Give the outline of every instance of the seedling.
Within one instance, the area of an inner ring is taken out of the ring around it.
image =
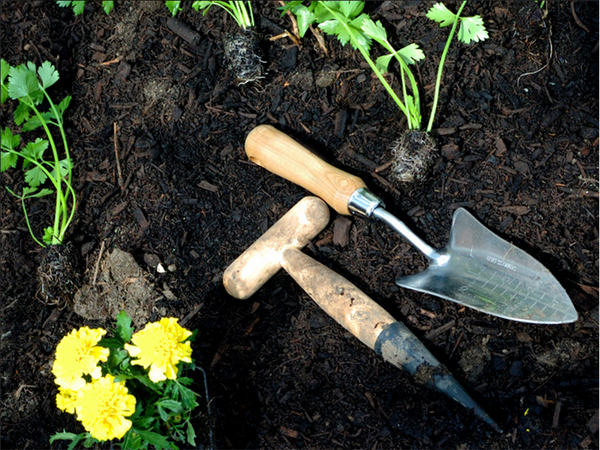
[[[192,1],[191,7],[197,11],[203,11],[203,16],[207,13],[210,7],[214,5],[220,7],[233,17],[236,22],[243,30],[254,26],[254,20],[251,2],[247,1]],[[183,1],[179,0],[180,1],[165,1],[166,5],[174,16],[181,10]]]
[[[387,39],[386,33],[380,22],[374,23],[367,14],[362,13],[365,3],[361,1],[312,1],[309,6],[304,6],[301,1],[289,2],[283,7],[284,11],[291,10],[297,17],[299,36],[303,37],[310,25],[316,23],[327,34],[336,36],[343,45],[349,42],[353,48],[358,49],[389,94],[408,119],[409,127],[418,129],[420,122],[420,116],[417,85],[408,65],[425,58],[424,54],[415,43],[397,51],[393,48]],[[384,77],[392,57],[399,62],[402,73],[407,75],[417,101],[407,93],[405,80],[402,76],[402,89],[404,101],[400,99]],[[380,57],[375,63],[369,55],[373,39],[375,39],[388,50],[391,54]]]
[[[447,9],[445,5],[441,3],[434,4],[427,14],[428,18],[438,23],[440,27],[453,26],[449,35],[439,63],[435,86],[434,101],[427,129],[426,131],[430,132],[432,128],[437,107],[444,63],[452,40],[459,22],[460,26],[457,37],[460,42],[469,45],[472,41],[479,42],[484,40],[489,37],[481,16],[465,17],[459,17],[467,2],[463,0],[456,14]]]
[[[59,73],[49,61],[45,61],[38,69],[32,61],[12,68],[6,60],[1,60],[1,102],[5,103],[9,98],[20,102],[14,111],[14,123],[21,128],[22,132],[34,130],[40,127],[44,129],[47,139],[38,138],[22,146],[20,134],[14,134],[7,126],[1,132],[1,172],[17,167],[20,161],[26,185],[20,195],[7,187],[7,190],[21,201],[28,229],[34,240],[43,247],[62,244],[67,230],[74,217],[76,205],[76,195],[72,185],[72,171],[73,165],[69,152],[64,126],[63,115],[71,100],[70,96],[65,97],[57,106],[46,91],[59,80]],[[26,200],[45,196],[56,193],[56,199],[53,225],[45,228],[43,238],[39,240],[33,231],[27,211]],[[58,128],[63,149],[62,156],[50,129],[50,125]],[[48,112],[41,111],[40,104],[45,101],[49,106]],[[49,147],[52,153],[51,158],[44,157]]]
[[[461,23],[457,38],[466,45],[473,41],[478,42],[489,37],[480,16],[468,17],[459,17],[467,1],[462,2],[457,13],[453,13],[441,3],[435,3],[426,16],[439,23],[441,28],[452,25],[440,62],[437,73],[433,106],[425,133],[421,133],[421,115],[419,91],[416,80],[409,67],[425,58],[423,51],[413,43],[399,50],[394,49],[387,36],[386,31],[380,21],[375,22],[363,11],[365,2],[359,1],[313,1],[307,7],[300,1],[287,2],[283,8],[284,12],[289,10],[296,15],[301,38],[312,23],[316,23],[325,33],[336,37],[344,45],[348,42],[361,53],[384,87],[407,119],[408,133],[400,139],[393,151],[395,159],[391,168],[400,181],[411,181],[421,177],[433,161],[433,151],[436,145],[428,134],[432,129],[437,107],[444,63],[458,24]],[[393,58],[400,66],[401,91],[402,100],[396,93],[384,77]],[[389,52],[373,61],[370,52],[373,39]]]
[[[76,16],[81,15],[84,11],[85,5],[88,0],[57,0],[58,5],[62,7],[72,7],[73,11]],[[102,3],[102,7],[107,15],[111,12],[114,7],[114,0],[103,0]]]
[[[203,11],[204,16],[213,5],[223,8],[236,22],[239,26],[239,31],[224,35],[223,42],[223,47],[228,66],[239,85],[244,84],[264,78],[263,62],[260,56],[260,39],[255,29],[255,25],[251,1],[195,1],[190,5],[197,11]],[[184,1],[166,1],[166,4],[174,17],[181,9]]]

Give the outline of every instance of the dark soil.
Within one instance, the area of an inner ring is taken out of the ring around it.
[[[169,12],[162,2],[118,2],[108,17],[93,0],[79,17],[49,1],[1,2],[1,56],[12,63],[53,61],[62,76],[52,93],[58,98],[73,95],[66,117],[79,204],[69,237],[82,262],[81,285],[101,276],[104,258],[116,249],[132,254],[157,295],[149,296],[151,320],[170,314],[198,333],[193,355],[207,373],[218,448],[440,448],[467,449],[598,448],[598,2],[548,2],[547,18],[534,2],[481,2],[468,5],[464,12],[483,16],[491,38],[470,47],[453,44],[446,66],[434,135],[441,150],[425,185],[400,190],[374,170],[387,162],[387,150],[407,125],[399,111],[357,52],[325,36],[327,56],[309,31],[299,47],[289,39],[267,40],[293,28],[272,2],[254,6],[267,70],[265,79],[238,87],[224,60],[222,37],[235,30],[235,23],[217,7],[204,17],[189,8],[177,17],[192,30],[187,42],[167,26]],[[332,222],[305,251],[353,282],[398,319],[406,324],[505,430],[500,436],[455,403],[423,386],[376,355],[324,313],[285,273],[279,273],[248,301],[235,300],[221,287],[223,269],[308,192],[249,162],[243,150],[244,138],[257,124],[271,124],[317,150],[335,165],[362,177],[373,192],[433,246],[445,246],[454,209],[465,206],[487,226],[543,262],[563,284],[578,311],[580,320],[570,325],[542,326],[503,320],[395,286],[396,276],[424,271],[426,260],[384,225],[353,217],[344,240],[333,233],[343,219],[332,212]],[[42,449],[57,430],[80,431],[76,420],[55,408],[56,389],[50,372],[55,344],[71,329],[84,325],[107,326],[114,317],[81,318],[70,305],[47,305],[39,300],[37,273],[42,253],[28,233],[19,201],[2,189],[0,238],[2,449]],[[417,41],[428,57],[419,65],[418,76],[428,114],[436,69],[448,30],[435,28],[424,16],[431,2],[369,2],[366,9],[386,27],[396,47]],[[38,236],[53,212],[50,196],[29,204]],[[15,170],[2,174],[2,184],[19,189],[22,178]],[[11,126],[12,105],[2,106],[2,127]]]

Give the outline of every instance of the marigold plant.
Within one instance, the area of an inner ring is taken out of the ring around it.
[[[123,449],[134,450],[152,447],[158,449],[178,449],[176,442],[184,442],[195,447],[195,431],[190,422],[192,410],[198,405],[196,400],[197,394],[187,387],[193,379],[181,376],[184,369],[196,369],[191,356],[191,341],[193,333],[179,325],[177,318],[164,318],[157,322],[148,324],[141,330],[134,334],[131,319],[122,311],[117,318],[117,324],[112,337],[105,337],[107,330],[82,327],[67,334],[57,345],[52,371],[58,388],[56,403],[59,410],[75,415],[86,431],[78,434],[63,431],[52,436],[50,442],[60,439],[72,441],[69,448],[74,448],[81,440],[86,448],[100,441],[112,441]]]

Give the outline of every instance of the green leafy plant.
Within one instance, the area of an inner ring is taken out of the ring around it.
[[[434,4],[427,14],[428,18],[438,23],[440,27],[446,27],[452,25],[451,31],[448,37],[439,63],[435,86],[434,101],[427,129],[428,133],[432,128],[438,101],[443,69],[450,45],[459,23],[460,25],[457,37],[459,41],[467,45],[473,42],[479,42],[489,38],[488,34],[482,19],[480,16],[466,17],[461,17],[460,15],[467,2],[463,0],[456,14],[452,13],[444,4],[440,3]]]
[[[84,326],[67,334],[57,345],[52,371],[58,388],[56,400],[57,408],[74,415],[86,431],[78,434],[64,431],[57,433],[50,438],[50,443],[59,440],[71,441],[70,450],[80,442],[87,448],[98,442],[108,441],[124,450],[148,449],[150,445],[157,449],[178,449],[177,442],[195,446],[196,433],[191,423],[192,412],[198,405],[198,395],[188,387],[194,381],[183,373],[196,368],[191,356],[192,350],[190,344],[195,334],[179,325],[176,318],[163,318],[158,322],[150,323],[135,333],[131,320],[123,310],[117,317],[116,324],[112,337],[105,337],[107,330],[101,328],[93,329]]]
[[[72,7],[73,11],[76,16],[81,15],[84,11],[85,5],[88,0],[56,0],[58,5],[62,7]],[[114,0],[102,0],[102,7],[107,15],[113,10],[114,6]]]
[[[65,97],[59,104],[54,103],[47,90],[59,80],[59,73],[49,61],[45,61],[39,68],[32,62],[12,67],[3,58],[1,62],[0,81],[1,86],[0,99],[4,104],[9,98],[20,102],[14,111],[14,123],[21,128],[21,132],[31,131],[42,127],[46,134],[47,139],[37,138],[33,141],[22,145],[20,134],[13,134],[9,127],[5,127],[0,133],[1,151],[1,173],[20,164],[23,171],[25,184],[20,195],[7,187],[10,193],[20,199],[29,231],[34,240],[43,247],[62,244],[67,230],[73,219],[76,207],[76,195],[72,185],[72,164],[64,126],[63,115],[71,100],[70,96]],[[27,213],[26,200],[43,197],[55,193],[56,197],[53,225],[45,228],[42,241],[35,236]],[[51,131],[50,126],[58,128],[62,147],[62,153]],[[42,102],[48,105],[48,111],[42,111]],[[51,149],[51,158],[47,157],[47,149]]]
[[[327,34],[336,36],[343,45],[349,42],[352,46],[360,52],[389,94],[408,119],[409,127],[418,129],[420,122],[420,105],[418,99],[418,92],[416,80],[407,66],[425,58],[423,53],[416,44],[411,44],[399,50],[395,50],[389,42],[385,30],[380,22],[374,23],[367,14],[362,13],[365,3],[361,1],[313,1],[307,7],[300,1],[289,2],[283,7],[284,11],[290,10],[297,18],[300,38],[304,36],[311,24],[315,23]],[[402,101],[384,77],[392,58],[396,59],[400,66],[402,75],[402,93],[404,101]],[[370,52],[373,38],[386,48],[390,53],[373,61]],[[412,96],[407,91],[406,79],[404,75],[408,78],[412,91]]]
[[[237,24],[243,29],[249,28],[254,26],[254,20],[251,2],[247,1],[192,1],[191,7],[197,11],[203,11],[203,15],[207,13],[212,5],[220,7],[233,17]],[[165,1],[166,5],[174,17],[182,8],[183,1],[179,0],[177,1]]]
[[[310,25],[315,23],[327,34],[336,36],[343,45],[349,43],[360,52],[389,94],[407,118],[409,129],[420,129],[421,123],[420,102],[417,84],[409,66],[425,58],[423,51],[413,43],[399,50],[395,50],[387,37],[387,33],[380,21],[375,22],[363,11],[365,3],[361,1],[313,1],[306,7],[302,1],[292,1],[283,6],[284,12],[290,10],[297,18],[300,37],[303,37]],[[482,20],[479,16],[469,17],[459,16],[467,2],[463,0],[457,13],[453,13],[441,3],[434,4],[427,14],[430,19],[439,23],[441,27],[453,25],[441,58],[436,79],[434,103],[426,132],[431,131],[437,106],[444,63],[458,24],[461,23],[458,35],[459,41],[468,44],[473,41],[477,42],[486,39],[488,35]],[[392,58],[398,62],[400,69],[403,101],[402,101],[384,77]],[[372,40],[376,41],[389,53],[380,57],[374,62],[370,55]],[[410,84],[411,92],[406,89]]]
[[[256,31],[251,1],[193,1],[190,6],[198,12],[203,11],[204,16],[212,6],[218,6],[227,12],[239,25],[239,29],[223,36],[222,44],[227,64],[236,81],[240,85],[256,81],[263,78],[265,73],[261,56],[260,37]],[[180,1],[165,1],[166,4],[174,17],[186,2]]]
[[[441,3],[434,4],[426,16],[444,27],[452,25],[438,68],[436,79],[433,105],[424,135],[419,135],[416,131],[420,131],[422,123],[421,104],[418,85],[410,67],[426,57],[415,42],[397,50],[392,45],[383,26],[380,21],[374,22],[364,11],[365,1],[313,1],[308,5],[304,5],[302,1],[289,1],[282,8],[284,12],[290,11],[296,16],[300,38],[304,36],[310,25],[315,24],[328,35],[335,36],[344,45],[348,43],[361,53],[381,83],[407,119],[408,131],[415,132],[403,136],[392,150],[394,157],[391,169],[401,181],[411,181],[420,177],[419,172],[425,173],[433,161],[434,142],[428,134],[432,129],[437,108],[444,64],[452,41],[458,27],[458,40],[466,44],[481,41],[488,37],[483,21],[479,16],[469,17],[461,17],[461,13],[467,2],[462,2],[457,13],[453,13]],[[390,63],[395,60],[400,67],[401,95],[396,93],[384,76],[388,71]],[[373,40],[385,49],[386,53],[373,61],[371,54]],[[423,146],[423,151],[419,152],[418,146]]]

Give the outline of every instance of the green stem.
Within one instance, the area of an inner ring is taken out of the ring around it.
[[[76,206],[76,194],[72,187],[72,170],[69,170],[65,184],[72,198],[72,204],[69,215],[69,207],[67,203],[67,199],[63,197],[64,204],[62,208],[62,217],[61,226],[58,235],[58,241],[62,243],[67,230],[74,217]],[[71,160],[69,148],[67,141],[62,115],[58,110],[56,106],[44,89],[43,91],[57,120],[56,126],[59,128],[63,144],[66,159],[71,166]],[[57,173],[59,180],[63,180],[60,174],[60,164],[57,167]]]
[[[405,78],[404,68],[401,64],[400,66],[400,70],[402,85],[402,89],[404,101],[410,111],[409,103],[407,97],[406,85]],[[411,114],[407,117],[408,125],[408,129],[413,129],[412,125],[412,121]]]
[[[383,76],[381,72],[376,66],[369,56],[368,52],[359,46],[358,48],[361,53],[370,66],[373,71],[376,75],[382,84],[407,118],[410,122],[410,113],[408,109],[396,94],[392,88]]]
[[[244,30],[248,27],[250,27],[254,25],[253,17],[251,17],[252,13],[252,7],[250,1],[246,2],[248,6],[242,1],[233,1],[241,24],[241,26]],[[250,15],[248,14],[250,10]]]
[[[410,118],[408,120],[409,129],[420,129],[421,124],[420,121],[420,97],[417,82],[408,65],[395,49],[392,46],[389,42],[385,41],[379,42],[392,54],[398,62],[401,68],[402,81],[403,93],[405,101],[407,104],[407,108],[410,113],[411,109],[407,101],[407,96],[404,76],[405,72],[410,82],[414,100],[415,112],[418,117],[414,117],[416,122],[415,126],[411,126],[412,122]]]
[[[4,150],[22,157],[29,162],[37,166],[41,169],[57,190],[57,192],[60,187],[59,182],[53,178],[51,174],[44,166],[44,165],[26,155],[24,155],[19,152],[7,147],[4,147]],[[40,246],[45,247],[47,246],[40,242],[35,236],[32,229],[29,221],[28,216],[27,210],[24,202],[26,198],[30,198],[23,195],[19,196],[7,188],[12,195],[16,197],[21,199],[22,205],[27,226],[32,237]],[[71,186],[69,184],[69,188],[74,192]]]
[[[25,203],[25,197],[21,195],[21,201],[27,226],[30,233],[30,234],[36,243],[42,247],[47,247],[44,243],[37,239],[31,227]]]
[[[52,149],[54,158],[54,167],[57,179],[55,184],[56,188],[56,195],[55,214],[53,230],[52,244],[60,244],[59,238],[61,226],[61,217],[63,212],[67,207],[63,191],[62,190],[62,182],[60,172],[60,162],[57,148],[47,124],[38,110],[35,106],[32,100],[30,105],[29,105],[38,117],[49,139],[48,139]],[[28,96],[31,101],[32,99]]]
[[[431,131],[433,124],[439,98],[439,93],[441,82],[443,69],[446,57],[457,26],[459,21],[460,15],[467,2],[466,0],[462,2],[456,15],[452,28],[441,57],[438,69],[435,88],[434,99],[431,112],[430,117],[426,131],[428,133]]]
[[[255,25],[253,12],[252,3],[249,1],[247,1],[247,5],[249,13],[249,26],[253,26]]]
[[[370,57],[368,51],[366,50],[355,40],[354,35],[342,18],[333,10],[327,6],[327,2],[322,2],[322,4],[346,29],[353,42],[353,46],[360,51],[367,62],[382,84],[407,118],[409,120],[410,113],[407,108],[395,93],[380,71]]]
[[[247,4],[247,8],[243,1],[231,1],[227,2],[223,1],[215,1],[212,3],[216,5],[227,11],[234,19],[239,26],[244,30],[249,27],[254,26],[254,20],[253,16],[251,3],[250,1],[246,2]],[[250,13],[247,13],[249,9]]]

